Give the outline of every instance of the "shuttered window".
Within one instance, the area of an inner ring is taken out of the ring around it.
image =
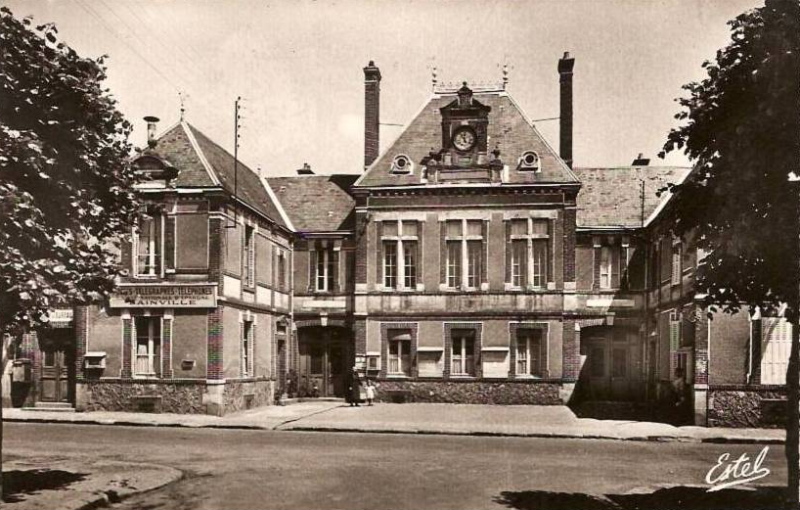
[[[792,325],[783,318],[762,318],[761,375],[761,383],[781,385],[786,384],[786,375],[790,353],[792,330]]]

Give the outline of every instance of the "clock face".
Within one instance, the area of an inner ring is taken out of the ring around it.
[[[453,140],[453,144],[455,148],[461,151],[467,151],[471,149],[474,145],[476,140],[475,133],[471,129],[467,128],[463,128],[458,130],[454,133]]]

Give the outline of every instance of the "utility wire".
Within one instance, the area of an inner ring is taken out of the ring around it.
[[[173,87],[177,91],[181,91],[180,87],[176,84],[145,57],[133,46],[126,41],[121,35],[110,27],[107,21],[84,0],[76,0],[77,5],[100,22],[102,27],[113,36],[118,39],[155,72]]]

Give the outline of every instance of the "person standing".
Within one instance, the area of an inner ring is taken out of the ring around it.
[[[365,390],[367,405],[372,407],[375,396],[375,392],[376,388],[373,382],[368,378],[367,378],[365,382]]]
[[[351,407],[354,406],[359,407],[361,399],[360,394],[361,386],[361,382],[359,374],[356,368],[357,367],[353,367],[350,380],[349,392],[349,402]]]

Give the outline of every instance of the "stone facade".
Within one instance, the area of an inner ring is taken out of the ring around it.
[[[128,382],[120,381],[107,382],[103,381],[88,381],[78,384],[78,399],[77,406],[78,410],[91,411],[117,411],[132,412],[143,411],[184,414],[206,414],[206,407],[203,401],[203,395],[205,391],[205,385],[194,381],[182,382],[144,382],[132,381]]]
[[[739,428],[758,427],[783,428],[785,416],[786,388],[777,386],[751,387],[742,386],[738,387],[733,386],[729,388],[716,388],[712,387],[709,391],[708,404],[708,426],[733,427]]]
[[[261,406],[270,405],[274,403],[275,381],[271,380],[251,380],[249,381],[230,381],[226,382],[223,392],[223,405],[225,414]]]
[[[376,395],[378,401],[387,402],[403,401],[408,402],[475,404],[526,405],[560,405],[564,403],[560,397],[561,383],[548,381],[506,381],[500,382],[478,381],[446,381],[436,380],[428,381],[422,380],[404,381],[387,379],[389,380],[379,380]]]

